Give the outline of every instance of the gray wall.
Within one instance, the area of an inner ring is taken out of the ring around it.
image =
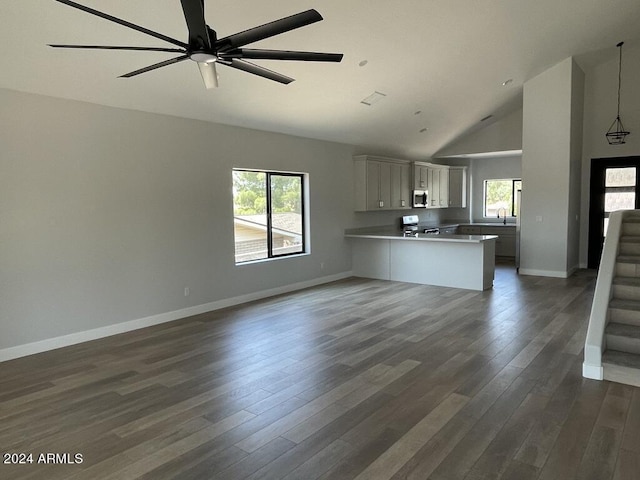
[[[65,335],[170,312],[220,300],[348,272],[351,267],[350,249],[343,230],[356,224],[376,224],[377,218],[357,218],[353,211],[352,186],[352,150],[350,146],[40,96],[0,89],[0,308],[0,350]],[[234,265],[231,170],[236,167],[299,171],[310,174],[311,255],[242,266]],[[184,287],[190,287],[190,296],[184,297]]]
[[[581,174],[582,182],[580,245],[580,263],[582,267],[587,267],[588,245],[589,181],[591,159],[596,158],[619,157],[640,155],[640,45],[625,43],[623,53],[623,65],[620,114],[626,129],[631,132],[624,145],[609,145],[605,137],[606,132],[616,116],[618,77],[618,50],[613,44],[609,51],[609,60],[586,70],[583,131],[582,170]]]
[[[496,218],[484,218],[483,212],[484,181],[490,179],[510,179],[521,178],[522,169],[521,164],[521,155],[508,157],[473,159],[471,162],[471,185],[472,189],[471,196],[472,200],[471,211],[473,221],[478,222],[487,222],[500,221]],[[508,219],[509,222],[512,223],[516,220]]]
[[[443,157],[455,155],[472,154],[518,150],[522,150],[522,109],[518,109],[502,118],[487,125],[476,131],[464,136],[459,140],[439,150],[435,155],[437,157]]]

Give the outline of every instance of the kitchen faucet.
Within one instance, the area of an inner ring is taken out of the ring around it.
[[[497,212],[497,216],[498,220],[500,217],[500,212],[501,210],[504,211],[503,220],[503,224],[506,225],[507,221],[507,209],[505,208],[499,208]]]

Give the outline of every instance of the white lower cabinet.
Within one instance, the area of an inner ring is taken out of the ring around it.
[[[503,226],[479,225],[460,225],[457,230],[457,233],[467,235],[497,235],[495,250],[496,256],[515,257],[516,245],[516,237],[515,226],[511,225]]]

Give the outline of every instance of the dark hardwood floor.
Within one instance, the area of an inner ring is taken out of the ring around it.
[[[595,280],[593,271],[581,271],[569,279],[518,277],[511,265],[498,265],[494,289],[481,292],[362,279],[350,279],[237,307],[0,364],[0,452],[33,454],[33,464],[0,464],[1,479],[305,479],[397,479],[630,480],[640,478],[640,389],[581,378],[582,351]],[[55,464],[37,464],[41,453],[59,453]]]

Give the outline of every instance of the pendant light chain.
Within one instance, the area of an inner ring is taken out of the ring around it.
[[[621,85],[621,75],[622,53],[622,46],[625,42],[621,42],[617,45],[619,48],[619,65],[618,86],[617,107],[617,116],[619,119],[620,115],[620,107]]]
[[[606,134],[606,139],[610,145],[620,145],[625,143],[625,137],[631,133],[625,130],[620,117],[621,80],[622,56],[622,46],[625,42],[621,42],[616,45],[619,49],[619,60],[618,81],[617,104],[617,114],[616,118],[609,128]]]

